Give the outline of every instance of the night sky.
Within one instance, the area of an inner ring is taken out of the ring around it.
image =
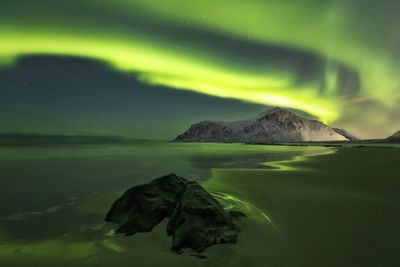
[[[0,132],[26,132],[72,134],[113,134],[139,138],[169,139],[180,133],[193,122],[204,119],[227,120],[243,119],[258,114],[272,106],[279,106],[305,113],[331,125],[345,128],[367,138],[387,136],[400,129],[400,18],[398,14],[400,2],[393,0],[374,1],[368,0],[289,0],[276,1],[258,0],[193,0],[83,0],[77,1],[55,0],[6,0],[0,2]]]

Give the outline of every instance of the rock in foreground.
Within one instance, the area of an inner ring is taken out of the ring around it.
[[[164,177],[156,179],[147,184],[136,186],[129,189],[125,192],[121,198],[114,202],[105,219],[107,221],[117,223],[120,227],[115,231],[118,233],[123,233],[128,235],[132,235],[136,233],[142,233],[149,232],[165,218],[170,217],[174,210],[185,189],[187,182],[185,179],[174,175],[169,175]]]
[[[174,174],[171,174],[154,180],[147,184],[133,187],[124,193],[123,196],[114,202],[106,217],[106,221],[118,224],[117,233],[124,233],[128,235],[132,235],[139,232],[142,233],[151,231],[154,227],[164,219],[169,217],[169,222],[167,226],[167,235],[172,237],[172,250],[179,253],[188,248],[198,252],[202,252],[208,247],[217,244],[236,243],[240,230],[235,220],[246,215],[239,212],[228,212],[206,191],[196,182],[190,182],[185,179]]]

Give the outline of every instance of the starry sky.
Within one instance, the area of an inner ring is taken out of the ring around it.
[[[138,138],[170,139],[184,130],[193,122],[204,119],[225,120],[242,119],[256,115],[271,107],[281,106],[318,119],[333,126],[345,128],[366,138],[385,137],[400,129],[400,18],[398,14],[400,2],[395,0],[374,1],[370,0],[192,0],[82,0],[78,1],[58,0],[3,0],[0,5],[0,132],[24,132],[86,134],[115,134]]]

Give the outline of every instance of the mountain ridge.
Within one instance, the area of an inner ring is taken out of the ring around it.
[[[351,140],[351,135],[347,137],[323,123],[316,120],[306,119],[297,115],[290,111],[277,107],[264,112],[253,118],[245,120],[228,122],[218,121],[211,121],[207,120],[192,124],[190,128],[182,134],[176,137],[174,141],[187,142],[234,142],[257,143],[261,142],[270,143],[279,143],[331,141],[346,141]]]
[[[400,142],[400,130],[398,131],[392,135],[387,138],[386,140],[389,141],[396,142]]]

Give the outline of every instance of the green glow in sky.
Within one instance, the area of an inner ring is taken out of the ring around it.
[[[211,59],[201,59],[195,55],[182,54],[175,50],[165,48],[160,45],[144,42],[131,38],[115,37],[111,39],[106,35],[87,36],[83,33],[73,34],[61,32],[48,32],[44,30],[32,31],[23,31],[15,29],[1,32],[0,54],[5,58],[16,58],[21,55],[38,55],[43,54],[81,56],[101,60],[109,63],[117,69],[124,71],[130,71],[139,73],[139,78],[146,83],[161,85],[177,89],[189,90],[219,97],[233,98],[256,103],[293,108],[305,111],[327,122],[336,119],[338,115],[338,106],[328,98],[320,97],[312,86],[308,88],[301,88],[294,85],[290,73],[281,73],[269,75],[260,74],[238,69],[222,66]]]
[[[275,1],[253,0],[244,2],[223,0],[215,2],[211,0],[201,1],[162,0],[157,1],[138,0],[134,2],[149,12],[155,12],[159,15],[175,21],[189,21],[197,25],[242,38],[249,38],[257,42],[270,43],[312,51],[331,59],[338,60],[359,71],[362,77],[365,93],[372,97],[376,97],[385,102],[393,104],[393,99],[388,97],[387,94],[397,92],[400,81],[396,74],[399,69],[398,60],[394,58],[391,50],[387,49],[388,43],[393,39],[398,40],[399,33],[394,32],[396,25],[390,15],[385,17],[386,21],[371,19],[377,14],[388,15],[383,12],[395,7],[391,1],[376,2],[367,0],[360,4],[355,1],[334,0],[336,1],[295,0]],[[381,26],[389,26],[383,29],[390,32],[390,37],[381,33],[378,37],[386,39],[376,40],[376,31],[382,31]],[[180,9],[172,8],[167,8],[178,4]],[[363,10],[368,3],[369,9]],[[354,12],[355,8],[361,15]],[[381,41],[385,40],[385,45]]]
[[[386,115],[395,110],[400,99],[400,79],[397,74],[400,70],[396,45],[400,39],[396,26],[400,24],[395,12],[397,4],[389,1],[376,2],[365,0],[369,5],[355,1],[334,0],[330,1],[302,0],[269,1],[259,0],[240,1],[214,0],[191,1],[175,0],[134,0],[98,1],[94,4],[87,0],[72,4],[67,1],[58,1],[57,6],[51,1],[43,1],[32,9],[22,1],[18,0],[11,4],[7,4],[0,13],[0,65],[9,66],[22,55],[56,55],[84,57],[107,62],[117,70],[134,73],[143,83],[158,85],[180,90],[186,90],[218,97],[238,99],[247,102],[292,108],[304,111],[328,123],[343,119],[344,115],[357,117],[355,110],[366,109],[365,103],[382,106]],[[294,69],[287,60],[284,65],[274,62],[259,62],[240,53],[226,55],[223,48],[214,43],[213,38],[190,37],[190,29],[229,38],[262,46],[267,45],[311,54],[327,62],[321,71],[326,83],[322,92],[320,80],[309,79],[305,82],[299,82],[299,73],[303,69]],[[350,88],[350,92],[343,89],[338,65],[352,71],[359,77],[359,88]],[[159,36],[166,27],[177,36]],[[380,121],[377,125],[387,123]]]

